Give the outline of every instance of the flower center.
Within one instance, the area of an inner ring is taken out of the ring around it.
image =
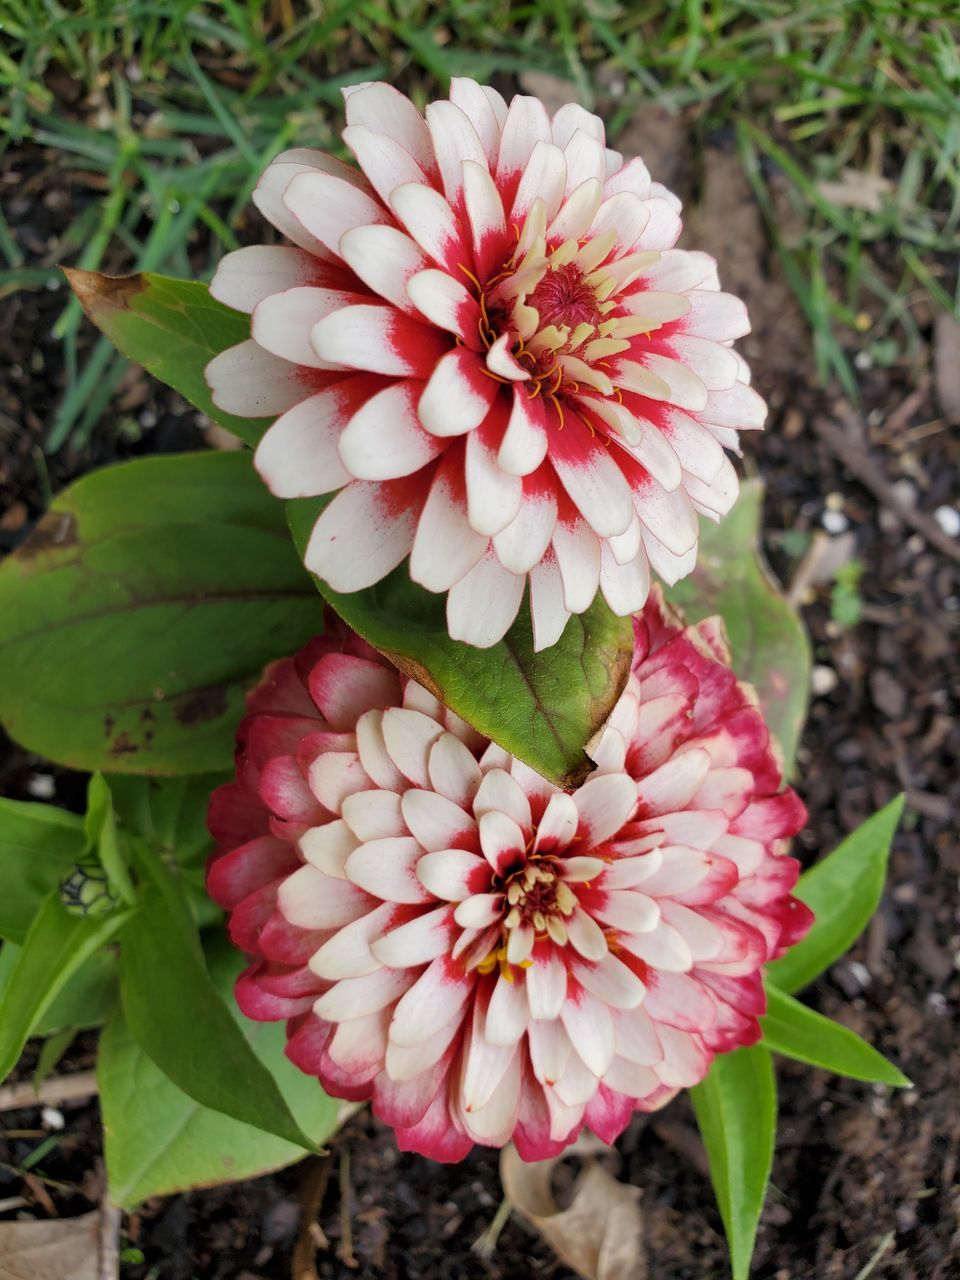
[[[568,935],[562,918],[572,914],[577,902],[575,894],[557,875],[550,862],[531,860],[524,868],[509,877],[506,884],[506,901],[509,909],[503,921],[503,927],[506,933],[522,925],[531,925],[538,934],[546,933],[557,945],[565,945]]]

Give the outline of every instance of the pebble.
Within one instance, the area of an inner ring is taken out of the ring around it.
[[[25,783],[25,790],[36,799],[45,800],[53,799],[55,795],[55,781],[52,775],[40,773],[33,773],[28,776]]]
[[[960,536],[960,513],[954,508],[943,504],[935,510],[934,517],[942,531],[949,536],[955,538]]]
[[[821,519],[822,526],[831,534],[839,534],[845,532],[849,526],[849,522],[845,514],[841,511],[829,509],[823,512]]]
[[[811,673],[811,688],[814,695],[819,697],[828,695],[837,687],[839,680],[837,673],[832,667],[826,665],[818,664],[813,666]]]
[[[41,1112],[41,1117],[42,1123],[51,1129],[59,1131],[64,1129],[66,1122],[63,1114],[60,1110],[46,1105]]]

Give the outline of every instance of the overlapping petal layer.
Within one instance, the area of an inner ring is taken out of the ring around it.
[[[565,794],[477,733],[352,635],[339,629],[269,670],[239,731],[236,780],[213,793],[209,826],[219,844],[207,876],[210,893],[230,914],[231,936],[254,960],[237,985],[238,1000],[249,1017],[288,1021],[288,1055],[337,1097],[371,1100],[376,1115],[396,1128],[399,1145],[442,1160],[459,1159],[474,1142],[498,1147],[512,1138],[525,1158],[540,1159],[561,1150],[586,1125],[610,1142],[636,1109],[652,1109],[705,1075],[714,1054],[757,1040],[764,1001],[759,968],[806,931],[810,913],[789,894],[799,869],[783,843],[803,824],[804,807],[783,779],[751,691],[735,681],[718,621],[683,628],[654,594],[635,624],[636,652],[628,685],[593,753],[597,769],[577,792]]]
[[[679,202],[635,158],[627,161],[605,146],[603,122],[574,104],[550,117],[539,99],[517,96],[508,106],[493,89],[454,78],[449,100],[431,103],[424,119],[407,99],[384,83],[347,89],[345,140],[359,169],[305,148],[283,153],[270,165],[253,195],[258,208],[292,244],[244,248],[224,258],[211,286],[214,297],[251,315],[251,339],[220,354],[206,370],[216,404],[240,416],[280,415],[257,450],[256,463],[271,489],[281,498],[336,494],[316,524],[306,554],[307,566],[341,592],[370,586],[406,560],[415,582],[446,594],[450,636],[484,647],[499,640],[516,617],[528,581],[536,647],[553,645],[569,617],[588,608],[599,588],[611,609],[623,616],[643,607],[653,571],[670,583],[690,572],[696,560],[699,512],[718,520],[736,499],[737,478],[724,450],[737,449],[738,431],[762,427],[765,409],[732,342],[750,329],[742,302],[720,291],[715,264],[706,254],[674,249],[681,227]]]

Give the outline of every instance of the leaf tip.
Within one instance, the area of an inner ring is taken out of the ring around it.
[[[142,274],[120,277],[111,277],[98,272],[66,267],[60,267],[67,281],[88,317],[96,323],[98,314],[105,308],[125,309],[129,307],[131,300],[145,288],[145,281]]]

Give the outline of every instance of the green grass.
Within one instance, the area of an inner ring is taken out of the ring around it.
[[[102,187],[61,234],[57,257],[92,269],[120,255],[126,267],[192,275],[235,245],[251,188],[267,159],[293,141],[336,148],[341,85],[354,80],[390,77],[423,104],[458,73],[484,80],[537,69],[570,80],[586,105],[601,105],[613,133],[646,101],[689,113],[701,140],[718,128],[731,130],[785,269],[810,325],[819,376],[857,395],[848,349],[851,334],[889,359],[910,358],[918,351],[917,299],[957,311],[955,264],[960,244],[960,26],[952,0],[593,0],[589,6],[556,0],[511,4],[503,0],[332,0],[226,0],[205,4],[182,0],[0,0],[0,148],[31,141],[58,151],[60,164]],[[55,331],[64,344],[69,383],[50,430],[48,448],[84,441],[105,411],[125,365],[103,341],[78,360],[79,309],[67,302]],[[821,188],[851,168],[885,176],[892,185],[876,211],[845,208],[831,201]],[[0,214],[0,295],[57,281],[54,268],[27,264]],[[770,184],[781,174],[799,218],[783,231]],[[51,77],[68,78],[83,90],[76,108],[67,116],[51,88]],[[616,81],[615,97],[596,88]]]

